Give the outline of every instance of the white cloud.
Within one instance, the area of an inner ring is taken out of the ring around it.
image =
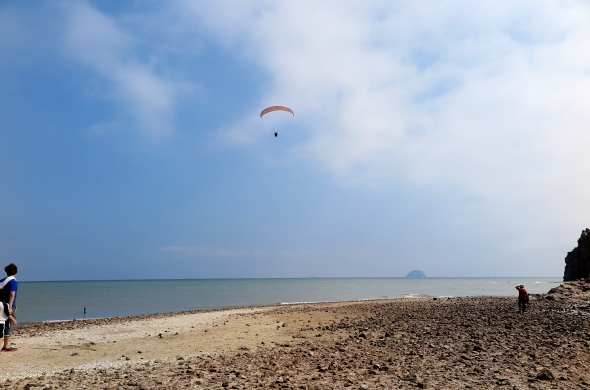
[[[410,184],[437,192],[449,188],[476,196],[490,219],[516,230],[529,229],[532,235],[539,233],[539,225],[552,225],[551,236],[566,229],[579,230],[590,218],[586,200],[590,197],[590,164],[589,99],[590,77],[590,9],[584,1],[473,2],[469,1],[417,2],[364,2],[263,1],[241,2],[231,7],[218,3],[183,2],[186,20],[208,30],[217,41],[268,71],[270,87],[259,105],[286,104],[296,111],[297,126],[310,134],[305,143],[292,146],[292,157],[308,159],[346,182]],[[262,133],[251,117],[233,125],[229,140],[242,144],[255,141]]]
[[[70,54],[82,64],[95,72],[112,86],[115,92],[108,96],[114,99],[114,103],[125,107],[126,115],[131,117],[136,127],[151,138],[157,140],[173,131],[173,122],[175,103],[181,93],[191,90],[190,84],[169,79],[156,72],[153,64],[147,61],[142,61],[136,53],[138,40],[118,26],[117,21],[100,12],[84,2],[64,3],[67,19],[67,26],[65,41]]]
[[[166,246],[158,248],[160,252],[168,254],[174,257],[191,259],[204,258],[241,258],[262,257],[266,256],[266,253],[261,251],[240,251],[236,250],[212,247],[190,246]]]

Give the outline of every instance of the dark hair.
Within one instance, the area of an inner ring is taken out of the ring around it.
[[[8,277],[9,276],[13,276],[17,274],[17,266],[13,263],[11,263],[4,268],[4,269]]]

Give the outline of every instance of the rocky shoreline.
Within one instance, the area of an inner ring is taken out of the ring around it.
[[[33,389],[297,389],[579,389],[590,388],[590,375],[587,368],[590,361],[590,281],[583,280],[563,284],[546,294],[532,296],[529,310],[523,315],[518,313],[516,298],[469,298],[417,299],[281,306],[236,314],[208,325],[211,333],[231,322],[241,332],[233,344],[236,348],[200,350],[200,336],[194,334],[194,348],[163,358],[139,360],[135,357],[69,367],[40,375],[0,381],[6,388]],[[126,319],[103,319],[96,323],[56,323],[26,327],[19,330],[19,337],[23,338],[63,331],[62,327],[112,326],[109,321],[124,321],[132,326],[141,326],[143,318],[134,317]],[[248,332],[256,320],[261,324],[255,336]],[[221,328],[219,335],[228,334],[228,330]]]

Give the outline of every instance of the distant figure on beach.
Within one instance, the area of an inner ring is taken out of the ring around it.
[[[524,285],[519,285],[521,286],[516,286],[516,288],[519,292],[518,302],[519,310],[522,314],[524,314],[526,309],[526,304],[528,304],[529,300],[529,295],[527,291],[524,287]]]
[[[16,317],[16,308],[18,283],[15,277],[17,273],[17,267],[13,262],[5,267],[5,271],[8,276],[0,281],[0,301],[7,304],[8,310],[13,319]],[[4,337],[2,352],[13,352],[17,350],[17,348],[10,347],[10,339],[12,326],[11,325],[11,321],[5,323],[3,335]],[[16,326],[16,321],[13,322]]]
[[[0,302],[2,309],[0,309],[0,338],[1,340],[4,336],[5,328],[7,320],[13,324],[11,325],[17,325],[17,321],[16,320],[11,314],[8,304],[4,302]]]

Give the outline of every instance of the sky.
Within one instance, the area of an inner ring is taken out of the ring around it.
[[[590,227],[590,5],[585,1],[305,1],[103,1],[0,1],[0,260],[19,265],[19,280],[63,280],[193,278],[315,277],[402,277],[415,268],[432,277],[563,276],[565,254],[576,246],[581,230]],[[275,113],[259,118],[260,111],[271,105],[288,105],[296,114]]]

